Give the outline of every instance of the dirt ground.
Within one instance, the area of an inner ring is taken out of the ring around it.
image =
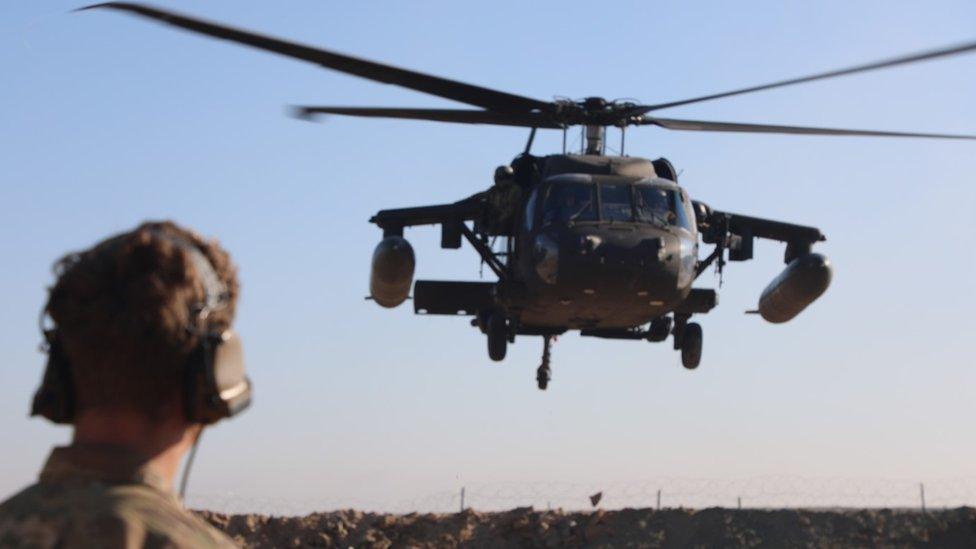
[[[201,511],[202,516],[246,547],[350,547],[377,548],[400,547],[434,548],[467,547],[480,548],[555,547],[903,547],[976,548],[976,508],[962,508],[927,513],[884,510],[836,511],[774,510],[734,510],[717,508],[698,510],[671,509],[658,511],[647,509],[583,512],[541,511],[525,508],[504,512],[483,513],[469,510],[462,513],[390,515],[347,511],[316,513],[301,517],[278,517],[259,515],[230,515]]]

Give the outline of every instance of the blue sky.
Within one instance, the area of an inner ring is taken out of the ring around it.
[[[685,372],[670,346],[564,337],[555,345],[553,383],[545,394],[533,387],[542,342],[520,337],[501,365],[489,362],[482,335],[459,318],[414,318],[408,305],[389,312],[366,300],[370,254],[381,233],[366,221],[377,209],[457,200],[488,186],[495,166],[508,162],[523,146],[526,132],[516,129],[335,118],[314,125],[284,116],[288,104],[448,107],[455,104],[109,12],[68,13],[79,2],[18,2],[0,7],[0,224],[0,289],[0,430],[12,442],[0,464],[0,496],[31,482],[50,445],[67,439],[68,431],[25,416],[43,364],[35,321],[55,258],[148,219],[171,218],[220,239],[237,260],[244,289],[238,320],[257,394],[249,413],[206,433],[191,487],[195,492],[267,498],[371,501],[380,506],[471,482],[620,481],[659,476],[733,478],[764,475],[936,478],[974,476],[972,338],[976,300],[968,242],[976,235],[976,144],[965,142],[681,133],[650,128],[628,132],[629,154],[672,159],[691,195],[717,208],[819,226],[829,238],[820,248],[835,264],[834,284],[825,296],[793,322],[775,326],[743,314],[782,267],[782,246],[761,241],[755,261],[728,267],[719,308],[700,320],[706,333],[703,365]],[[976,7],[970,2],[714,2],[600,3],[565,2],[421,3],[258,2],[157,1],[158,5],[402,66],[543,99],[595,95],[664,102],[976,39]],[[976,54],[660,112],[662,116],[877,129],[976,133]],[[417,278],[478,280],[478,259],[470,249],[440,251],[437,230],[408,230],[418,258]],[[553,131],[537,138],[536,152],[558,151],[561,136]],[[697,285],[718,286],[710,272]]]

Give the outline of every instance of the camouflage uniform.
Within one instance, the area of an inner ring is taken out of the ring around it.
[[[115,447],[87,445],[54,448],[37,482],[0,505],[0,547],[56,547],[63,548],[86,547],[236,547],[231,540],[201,519],[188,512],[166,486],[163,477],[146,464],[144,459]]]

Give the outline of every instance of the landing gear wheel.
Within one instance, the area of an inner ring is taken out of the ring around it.
[[[701,360],[703,341],[703,334],[701,326],[696,323],[689,323],[684,328],[681,340],[681,356],[683,366],[687,369],[694,369],[698,367]]]
[[[498,313],[493,313],[488,317],[486,329],[488,344],[488,353],[490,358],[494,361],[501,361],[505,358],[507,350],[508,336],[507,324],[504,316]]]
[[[672,327],[672,321],[670,317],[659,317],[652,321],[647,332],[646,339],[651,342],[661,342],[666,340],[671,333]]]

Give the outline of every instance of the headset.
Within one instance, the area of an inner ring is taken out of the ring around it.
[[[153,235],[167,240],[187,252],[204,287],[205,301],[191,306],[191,318],[195,319],[195,325],[187,325],[187,331],[197,336],[198,342],[182,367],[182,393],[185,417],[190,423],[210,424],[238,414],[250,405],[252,394],[252,385],[245,371],[241,341],[232,330],[217,331],[209,329],[205,323],[210,312],[226,306],[228,298],[227,289],[202,251],[195,245],[181,238],[152,229]],[[30,416],[41,416],[57,424],[72,424],[76,414],[76,395],[70,363],[65,353],[57,327],[43,329],[44,314],[43,310],[41,319],[48,360],[41,384],[34,396]]]

